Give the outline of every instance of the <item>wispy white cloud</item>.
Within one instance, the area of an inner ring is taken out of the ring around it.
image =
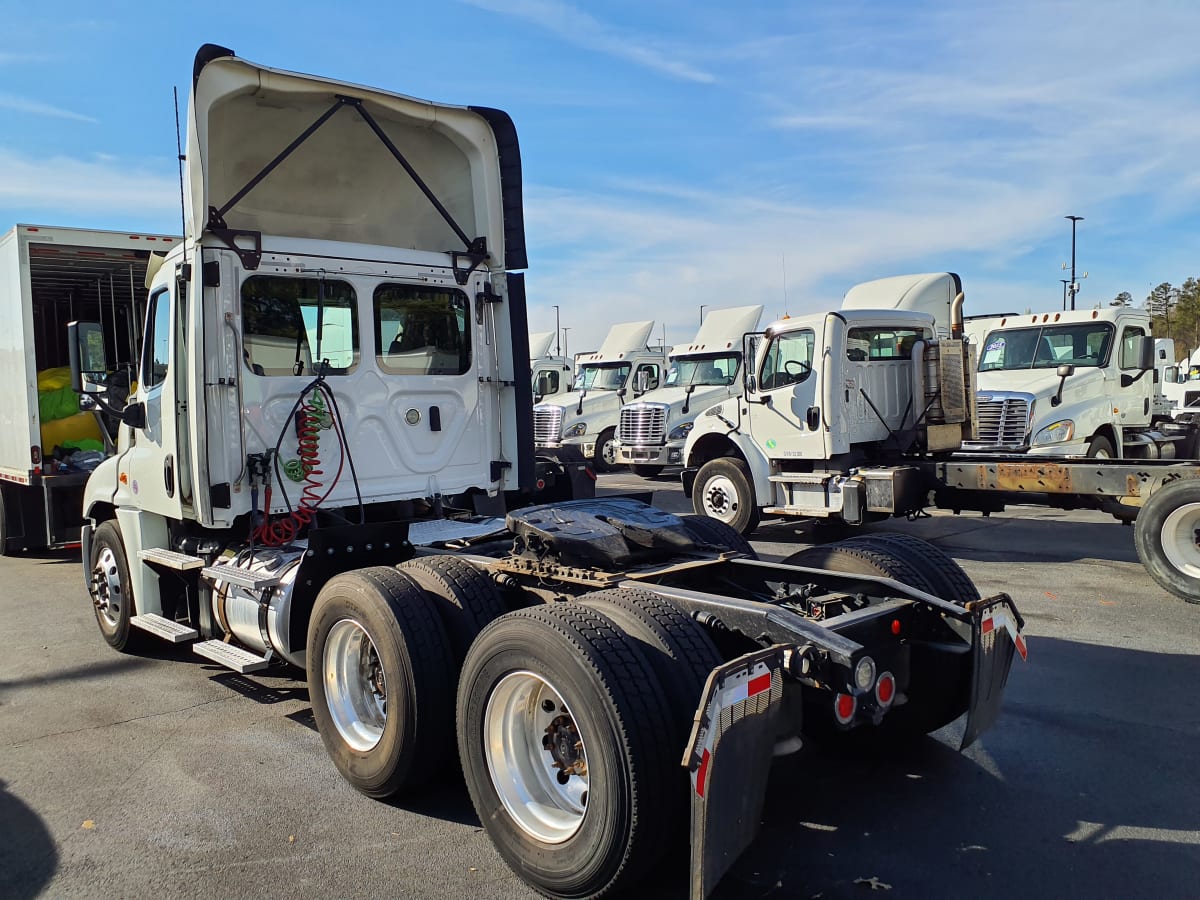
[[[0,147],[0,209],[20,210],[22,217],[44,214],[96,215],[96,227],[111,227],[114,217],[134,215],[143,220],[151,216],[168,216],[177,213],[179,201],[177,176],[151,170],[138,164],[120,163],[109,160],[87,160],[60,156],[45,158],[34,158]]]
[[[714,76],[684,60],[679,52],[631,31],[620,29],[598,19],[586,11],[560,0],[464,0],[468,5],[525,20],[574,45],[629,61],[648,69],[690,82],[710,83],[716,80]]]
[[[72,111],[63,109],[31,99],[7,94],[0,93],[0,109],[7,109],[22,113],[89,123],[94,123],[98,120],[92,117]]]

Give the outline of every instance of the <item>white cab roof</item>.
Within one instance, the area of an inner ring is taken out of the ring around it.
[[[764,308],[762,305],[717,309],[708,313],[692,343],[674,346],[671,356],[720,352],[727,350],[741,351],[743,335],[756,330]]]

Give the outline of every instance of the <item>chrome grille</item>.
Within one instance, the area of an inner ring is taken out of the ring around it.
[[[617,433],[617,438],[620,444],[634,446],[658,445],[663,443],[665,436],[666,407],[656,404],[628,404],[621,409]]]
[[[1002,398],[983,394],[977,396],[977,440],[963,443],[965,449],[1018,449],[1027,446],[1026,437],[1029,425],[1030,404],[1027,399],[1010,397]]]
[[[540,444],[557,443],[561,441],[563,410],[561,406],[549,404],[535,406],[533,410],[533,431],[535,443]]]

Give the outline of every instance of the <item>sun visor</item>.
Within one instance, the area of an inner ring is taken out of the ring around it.
[[[485,239],[489,268],[524,268],[524,245],[521,212],[519,151],[509,117],[497,111],[436,104],[362,86],[262,67],[230,55],[216,55],[203,49],[197,58],[190,109],[187,148],[189,233],[230,231],[441,252],[464,252],[480,238]]]

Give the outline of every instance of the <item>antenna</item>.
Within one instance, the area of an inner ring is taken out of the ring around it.
[[[788,308],[787,283],[786,266],[786,254],[782,254],[781,258],[782,260],[783,286],[784,312],[784,316],[787,317],[789,313]]]
[[[184,192],[183,164],[186,158],[182,151],[177,85],[173,87],[175,115],[175,121],[177,145],[177,154],[179,178],[181,213],[181,238],[186,238],[186,212]]]

